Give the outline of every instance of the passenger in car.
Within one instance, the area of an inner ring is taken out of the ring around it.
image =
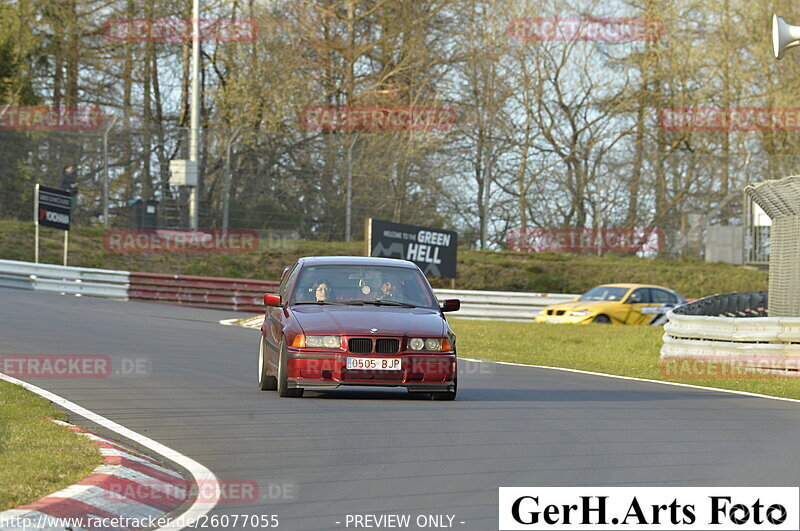
[[[334,299],[335,295],[332,289],[327,281],[323,280],[315,284],[314,288],[315,298],[316,301],[330,301]]]

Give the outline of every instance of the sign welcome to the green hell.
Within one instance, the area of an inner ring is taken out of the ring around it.
[[[457,257],[457,233],[453,231],[420,226],[403,224],[370,218],[366,220],[366,231],[367,255],[375,257],[387,257],[408,260],[417,264],[426,275],[454,279],[456,275]]]

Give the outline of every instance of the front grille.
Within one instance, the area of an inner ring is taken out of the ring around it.
[[[557,310],[555,314],[559,316],[564,314],[565,312],[565,310]]]
[[[385,339],[381,338],[376,340],[376,344],[375,351],[378,354],[395,354],[399,351],[400,343],[399,339]]]
[[[358,354],[368,354],[372,353],[372,339],[368,338],[351,338],[348,342],[348,348],[351,353]]]
[[[553,315],[554,311],[555,310],[549,309],[546,312],[547,315]]]

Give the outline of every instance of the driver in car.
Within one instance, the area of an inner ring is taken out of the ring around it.
[[[399,301],[400,293],[396,283],[390,280],[384,280],[381,284],[376,300],[390,300]]]
[[[316,284],[314,288],[315,300],[319,302],[331,301],[334,297],[333,291],[328,282],[324,280]]]

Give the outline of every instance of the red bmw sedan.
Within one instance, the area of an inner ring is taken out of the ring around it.
[[[284,271],[277,294],[266,294],[263,299],[267,308],[260,341],[259,358],[259,385],[261,390],[277,390],[281,397],[302,396],[304,389],[332,389],[341,385],[406,387],[409,392],[429,392],[434,400],[453,400],[457,394],[456,338],[443,313],[460,309],[459,299],[446,300],[440,306],[424,274],[414,263],[395,259],[359,257],[309,257],[300,259]]]

